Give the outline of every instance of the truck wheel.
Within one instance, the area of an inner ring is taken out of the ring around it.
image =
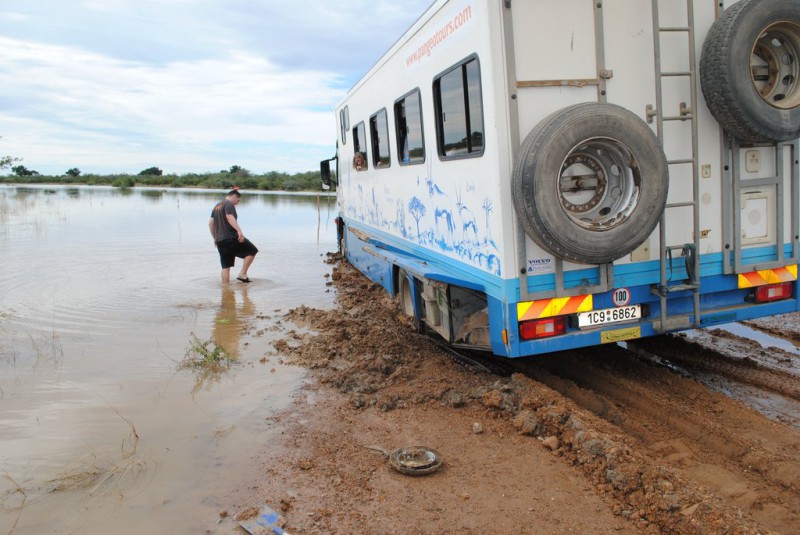
[[[800,137],[800,2],[784,0],[741,0],[727,10],[715,21],[705,39],[701,53],[700,70],[701,88],[708,107],[721,126],[737,139],[746,142],[776,142],[793,140]]]
[[[543,248],[557,257],[579,263],[596,264],[610,262],[627,254],[648,238],[658,222],[666,202],[668,187],[668,174],[665,156],[655,135],[639,117],[622,107],[605,103],[583,103],[559,110],[541,121],[529,134],[521,146],[512,178],[513,201],[517,215],[528,236]]]
[[[342,261],[347,261],[346,231],[346,227],[343,221],[338,217],[336,219],[337,231],[338,251],[341,257]]]
[[[410,318],[415,319],[413,289],[412,284],[407,274],[404,270],[399,270],[398,275],[398,293],[400,309],[402,313]]]

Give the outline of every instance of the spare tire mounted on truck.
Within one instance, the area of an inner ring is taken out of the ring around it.
[[[700,64],[700,78],[702,91],[708,108],[723,128],[740,141],[750,143],[790,141],[800,137],[800,2],[785,0],[742,0],[728,9],[715,21],[704,40]]]
[[[610,262],[629,253],[647,239],[657,224],[664,209],[668,191],[668,175],[666,159],[658,140],[648,126],[634,113],[614,104],[587,102],[561,109],[542,120],[528,135],[521,146],[512,178],[512,191],[515,210],[523,227],[530,238],[556,257],[580,263],[595,264]]]

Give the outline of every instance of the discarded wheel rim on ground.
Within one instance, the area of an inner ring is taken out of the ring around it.
[[[437,452],[427,447],[415,446],[403,447],[395,450],[389,454],[388,461],[392,468],[405,475],[426,475],[434,472],[438,470],[442,463],[442,458]]]

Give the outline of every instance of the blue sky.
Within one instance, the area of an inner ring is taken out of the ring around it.
[[[73,0],[1,0],[0,11],[0,154],[23,158],[21,164],[40,173],[59,175],[76,166],[85,174],[135,173],[155,165],[166,173],[215,172],[237,164],[256,173],[272,171],[296,172],[317,169],[319,160],[334,154],[336,137],[333,108],[346,92],[429,6],[432,0]]]

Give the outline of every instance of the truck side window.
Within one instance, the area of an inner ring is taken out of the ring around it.
[[[420,94],[419,88],[396,101],[394,106],[395,126],[399,156],[400,165],[424,163],[425,159],[425,152],[422,125],[422,114]]]
[[[385,168],[391,166],[389,139],[387,112],[385,108],[370,117],[370,132],[372,143],[372,157],[375,168]]]
[[[363,156],[363,167],[357,170],[367,170],[367,148],[365,126],[363,120],[353,127],[352,134],[353,132],[354,154],[359,153]]]
[[[340,110],[340,128],[342,144],[346,144],[347,140],[346,135],[350,128],[349,121],[349,107],[345,106],[344,108]]]
[[[433,87],[436,110],[437,144],[440,158],[452,158],[478,156],[483,155],[484,145],[484,132],[479,60],[475,55],[456,65],[435,79]]]

